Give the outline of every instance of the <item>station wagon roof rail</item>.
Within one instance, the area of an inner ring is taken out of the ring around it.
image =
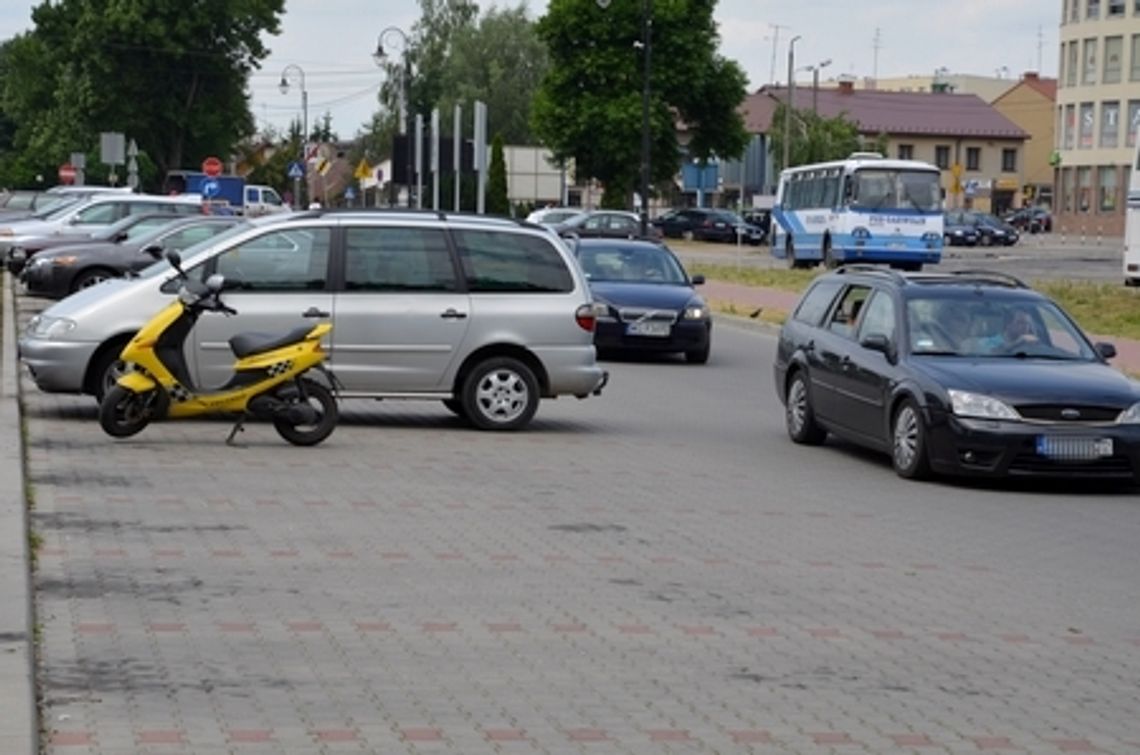
[[[860,273],[871,274],[890,278],[901,285],[907,284],[907,278],[899,272],[893,269],[869,264],[857,264],[844,264],[835,270],[835,274]]]
[[[1029,288],[1029,286],[1019,278],[1011,274],[995,271],[966,269],[953,271],[949,274],[959,279],[968,279],[978,281],[982,281],[1004,285],[1016,288]]]

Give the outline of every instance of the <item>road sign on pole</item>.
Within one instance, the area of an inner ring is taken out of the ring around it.
[[[67,184],[71,184],[75,181],[77,173],[77,169],[69,163],[60,164],[58,171],[58,177],[61,183]]]
[[[217,157],[211,156],[205,159],[202,164],[202,172],[207,176],[213,178],[221,174],[223,169],[223,164]]]

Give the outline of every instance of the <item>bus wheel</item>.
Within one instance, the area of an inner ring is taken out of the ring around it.
[[[788,269],[796,269],[801,267],[801,263],[796,260],[795,254],[794,243],[789,235],[785,244],[785,259]]]
[[[832,248],[831,242],[829,237],[824,238],[822,254],[824,266],[828,269],[835,269],[839,263],[835,257]]]

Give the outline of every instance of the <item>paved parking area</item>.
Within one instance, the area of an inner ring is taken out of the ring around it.
[[[49,753],[813,753],[1140,752],[1140,638],[1135,541],[1140,532],[1135,496],[1009,491],[902,483],[883,462],[840,448],[801,450],[786,442],[770,387],[770,336],[719,326],[710,365],[619,363],[603,397],[544,403],[531,433],[474,433],[434,404],[348,404],[343,423],[326,444],[310,449],[290,448],[268,426],[249,426],[238,449],[225,447],[226,422],[157,424],[127,442],[111,442],[99,429],[91,399],[45,396],[25,380],[35,527],[43,538],[36,584]]]

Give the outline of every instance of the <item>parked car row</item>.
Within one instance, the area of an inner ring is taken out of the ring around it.
[[[943,222],[943,235],[945,244],[951,246],[973,246],[978,245],[987,246],[996,245],[1009,246],[1017,243],[1021,237],[1016,227],[989,214],[972,211],[953,210],[945,212]]]
[[[770,222],[767,211],[748,211],[743,216],[724,209],[686,208],[671,210],[649,221],[645,236],[651,239],[678,238],[692,240],[760,245],[766,241]],[[588,211],[572,208],[544,208],[531,213],[527,218],[528,222],[550,225],[561,235],[572,235],[582,238],[637,238],[642,236],[640,215],[632,212],[612,210],[598,210]]]

